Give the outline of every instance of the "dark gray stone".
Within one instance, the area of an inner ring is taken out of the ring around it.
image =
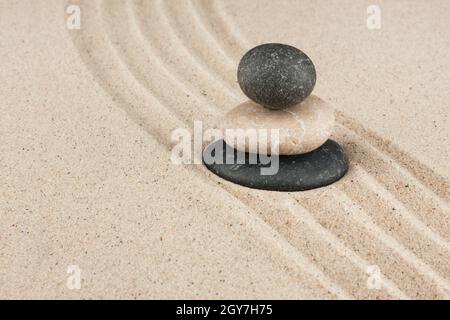
[[[282,109],[299,103],[312,93],[316,80],[316,72],[312,61],[305,53],[294,47],[282,44],[271,43],[258,46],[247,52],[242,58],[239,64],[237,78],[238,76],[238,82],[243,92],[252,100],[259,104],[271,109]]]
[[[328,185],[340,179],[348,171],[348,160],[343,150],[338,143],[330,139],[320,147],[312,152],[300,155],[283,156],[279,156],[279,168],[277,173],[273,175],[262,175],[260,171],[261,167],[270,167],[270,164],[262,164],[258,155],[241,152],[229,146],[223,140],[219,140],[205,147],[203,154],[204,162],[207,168],[217,175],[229,181],[248,187],[258,189],[278,191],[300,191],[312,189]],[[244,164],[226,163],[227,156],[233,159],[237,159],[239,155],[244,157],[245,161]],[[250,164],[251,154],[259,160],[254,164]],[[214,158],[216,163],[207,163],[209,158]],[[223,153],[217,152],[222,147]],[[217,164],[220,160],[222,164]]]

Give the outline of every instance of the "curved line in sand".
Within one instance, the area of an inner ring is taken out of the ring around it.
[[[225,9],[223,6],[223,2],[219,1],[211,0],[199,0],[203,5],[199,7],[194,4],[194,8],[200,13],[199,15],[206,21],[218,21],[217,26],[222,28],[220,33],[226,35],[229,39],[228,46],[232,48],[234,44],[236,48],[236,52],[232,51],[228,54],[234,58],[234,60],[239,61],[242,56],[247,50],[244,48],[250,48],[251,46],[250,42],[242,35],[240,29],[237,28],[235,23],[229,19]],[[198,10],[202,7],[209,11],[207,15],[205,15],[203,10]],[[229,51],[225,47],[223,51]],[[240,54],[237,50],[241,50]],[[194,1],[190,0],[191,4]],[[212,20],[213,16],[216,18]],[[221,11],[224,14],[220,14]],[[211,22],[210,25],[214,25]]]
[[[137,84],[144,90],[148,91],[159,101],[161,105],[176,117],[179,118],[180,116],[185,124],[187,117],[186,110],[178,110],[174,108],[174,104],[170,103],[168,99],[163,95],[155,94],[152,89],[153,83],[148,84],[145,78],[138,72],[126,54],[126,53],[115,47],[118,45],[120,38],[117,38],[115,32],[115,27],[108,15],[111,15],[111,11],[117,3],[111,2],[108,6],[109,10],[105,10],[105,1],[100,1],[100,19],[99,19],[104,27],[103,29],[107,35],[112,49],[120,61],[128,70]],[[158,72],[153,72],[152,77],[159,77]],[[154,79],[157,81],[161,81],[161,79]],[[172,80],[169,76],[169,81]]]
[[[85,37],[83,32],[71,32],[70,36],[76,49],[82,61],[87,68],[89,73],[93,75],[94,79],[109,95],[115,101],[119,100],[117,104],[130,118],[152,136],[156,136],[158,141],[164,141],[170,135],[170,131],[166,134],[150,125],[149,117],[156,122],[170,119],[176,127],[181,127],[183,123],[176,115],[165,108],[156,96],[151,95],[147,90],[143,90],[139,84],[135,83],[133,77],[127,86],[122,86],[121,90],[115,90],[109,79],[126,72],[127,68],[123,65],[118,57],[115,57],[113,48],[111,48],[111,43],[99,37],[91,39]],[[92,50],[91,45],[94,41],[96,45],[100,43],[106,47],[108,52],[112,52],[115,58],[113,63],[109,65],[104,61],[106,57],[96,57],[97,50]],[[150,109],[130,103],[127,95],[131,91],[137,96],[141,95],[145,101],[154,106],[158,106],[158,112],[151,112],[155,110]],[[94,3],[95,10],[98,11],[97,2],[91,1],[85,8]],[[95,18],[84,23],[96,23]],[[95,27],[101,28],[101,24]]]
[[[330,187],[334,189],[336,194],[332,194],[336,201],[340,201],[352,215],[355,221],[364,227],[368,232],[373,234],[387,246],[400,255],[403,259],[407,261],[436,284],[438,288],[440,288],[442,293],[447,300],[450,296],[450,282],[440,276],[428,265],[418,258],[409,250],[388,234],[381,228],[361,209],[354,205],[351,199],[344,193],[334,186]]]
[[[408,215],[408,219],[412,221],[411,224],[416,228],[432,239],[434,241],[438,243],[438,244],[446,249],[448,248],[448,243],[440,237],[437,233],[432,230],[428,228],[419,220],[413,216],[412,215]],[[341,117],[344,116],[346,121],[349,121],[349,118],[347,117],[342,113],[341,112]],[[354,128],[350,127],[348,128],[351,130]],[[358,123],[357,123],[356,124],[360,126],[362,125]],[[389,193],[389,192],[386,188],[385,191]],[[379,137],[375,135],[375,136],[379,138]],[[221,11],[224,12],[224,10]],[[231,31],[230,34],[232,33]]]
[[[246,197],[242,197],[240,187],[231,183],[228,184],[222,184],[221,187],[225,191],[232,194],[248,207],[257,217],[281,237],[280,240],[287,242],[299,252],[315,261],[317,260],[317,252],[314,250],[308,254],[308,242],[323,242],[323,232],[318,233],[314,229],[312,235],[306,232],[301,228],[294,226],[288,229],[284,224],[280,224],[279,220],[283,218],[285,205],[280,203],[279,193],[267,193],[264,199],[251,197],[249,193]],[[365,283],[355,289],[361,292],[361,296],[370,296],[375,299],[380,297],[380,292],[368,291]],[[343,282],[342,286],[354,286],[355,273],[349,273],[342,276],[349,278],[344,281],[338,277],[333,282]],[[356,265],[349,257],[343,257],[342,265],[354,264],[362,276],[366,276],[365,269],[362,269],[360,265]],[[337,276],[331,271],[335,271],[336,265],[324,265],[315,263],[322,269],[328,269],[329,277]],[[327,246],[326,250],[329,251],[329,256],[337,258],[339,251],[333,246],[336,244],[329,244],[333,249]],[[271,210],[261,210],[263,204],[274,206],[277,212],[276,219]],[[307,238],[306,243],[296,241],[297,237],[292,235],[302,234]],[[286,219],[291,220],[294,215],[289,210]],[[308,210],[310,216],[317,209],[313,207]],[[212,175],[212,180],[216,183],[221,179]],[[394,295],[394,297],[401,298],[406,297],[406,294]],[[356,252],[347,247],[348,251],[353,251],[354,256],[359,256]],[[386,287],[387,293],[390,295],[389,287]],[[286,198],[292,198],[291,195],[286,194]],[[299,221],[298,225],[301,226],[304,221]],[[326,270],[323,271],[327,274]]]
[[[325,287],[326,287],[329,289],[333,288],[337,288],[337,286],[330,281],[328,280],[327,279],[328,283],[327,285],[325,282],[323,283]],[[349,295],[345,293],[340,289],[337,290],[340,296],[345,297],[349,297]],[[296,251],[296,256],[301,257],[303,257],[302,260],[303,259],[308,259],[306,258],[305,258],[300,253],[297,249],[298,248],[293,247]],[[266,225],[276,234],[281,235],[269,224]],[[308,269],[313,270],[315,269],[320,270],[314,265],[311,266],[314,266],[314,268],[309,267]],[[233,196],[237,199],[239,199],[239,196],[237,194],[233,194]],[[247,205],[246,205],[249,209],[253,209]],[[308,262],[308,265],[311,265],[311,264],[312,263]],[[290,243],[285,240],[282,241],[285,241],[286,243]],[[332,289],[335,290],[336,292],[336,289]]]
[[[430,229],[429,230],[426,226],[424,229],[424,224],[413,216],[409,215],[408,218],[413,221],[412,224],[423,232],[429,237],[439,244],[440,245],[447,249],[448,247],[448,243],[444,240],[436,233]],[[341,117],[345,117],[345,121],[349,121],[349,118],[346,116],[341,112],[340,115]],[[349,127],[349,129],[354,129],[355,125]],[[376,138],[383,139],[376,135],[373,136]],[[357,123],[355,124],[361,127],[361,124]],[[237,28],[227,28],[230,29],[234,30]],[[225,10],[221,10],[222,13]],[[367,129],[366,132],[364,133],[367,133]]]
[[[420,181],[440,197],[446,201],[450,201],[450,182],[444,177],[438,174],[414,157],[410,155],[394,144],[390,141],[379,136],[371,130],[366,128],[356,120],[350,117],[341,111],[337,110],[337,120],[369,141],[373,145],[377,147],[380,151],[388,154],[399,163],[410,171]],[[226,33],[235,39],[236,44],[242,48],[249,48],[249,43],[236,26],[228,17],[227,13],[223,6],[222,2],[212,0],[209,8],[214,11],[212,12],[215,16],[221,18],[217,20],[221,23]]]
[[[366,171],[356,164],[353,169],[353,174],[363,179],[363,183],[350,183],[347,181],[341,184],[334,186],[359,205],[366,215],[372,219],[385,233],[403,245],[410,253],[414,255],[425,264],[434,263],[434,268],[430,267],[436,274],[447,275],[450,271],[450,265],[447,265],[445,257],[450,256],[448,242],[439,237],[437,234],[430,233],[428,228],[419,220],[412,215],[406,208],[400,211],[402,205],[393,197],[387,194],[383,197],[384,187],[368,174]],[[396,211],[377,209],[373,204],[369,206],[364,203],[364,199],[375,195],[381,195],[381,199],[377,200],[375,206],[386,203],[397,209],[399,213]],[[355,196],[353,189],[366,186],[370,182],[369,191],[364,195]]]
[[[216,109],[207,108],[208,102],[203,96],[192,94],[194,91],[193,87],[188,84],[177,77],[168,69],[166,64],[162,63],[162,58],[153,47],[149,45],[141,31],[128,3],[130,2],[125,2],[125,10],[121,10],[121,13],[125,12],[130,14],[131,18],[129,21],[131,25],[130,27],[135,29],[137,35],[143,42],[145,51],[150,53],[149,56],[155,56],[159,59],[152,59],[151,62],[155,67],[160,69],[164,76],[159,78],[160,84],[164,81],[168,81],[172,82],[173,87],[176,87],[185,94],[191,95],[198,103],[198,105],[204,113],[218,116],[219,114]],[[176,104],[170,101],[168,97],[163,94],[157,94],[152,83],[148,84],[148,79],[145,75],[133,61],[131,53],[125,49],[125,53],[117,52],[113,44],[112,46],[135,79],[147,90],[152,90],[154,95],[158,96],[164,105],[176,114],[185,114],[184,117],[185,120],[191,119],[191,116],[186,108],[175,108]],[[108,23],[111,19],[107,19],[101,18],[103,24],[107,21],[107,27],[105,29],[112,43],[114,43],[113,39],[116,38],[116,34],[120,38],[120,31],[115,34],[110,33],[108,30],[117,31],[113,23]],[[102,1],[102,12],[109,14],[108,8],[111,8],[111,3],[107,6],[105,1]],[[150,78],[158,76],[158,72],[154,72],[154,70],[148,70]],[[128,19],[128,14],[122,15],[122,19]]]
[[[343,131],[342,136],[345,136],[345,140],[349,140],[356,145],[348,150],[349,156],[353,157],[355,162],[362,167],[376,180],[380,181],[384,186],[386,192],[394,195],[409,211],[414,211],[416,216],[419,216],[421,221],[427,225],[431,232],[446,238],[447,242],[449,235],[445,228],[449,210],[445,203],[425,186],[416,180],[415,176],[411,175],[407,170],[400,166],[394,166],[395,160],[391,159],[388,155],[381,152],[370,144],[364,142],[364,139],[353,131],[342,125],[338,124],[335,128],[336,131]],[[422,196],[418,197],[410,192],[402,193],[402,191],[396,189],[399,181],[410,187],[415,187]],[[425,211],[424,206],[434,208],[433,215],[430,215]],[[388,175],[383,175],[378,172],[387,172],[391,173]],[[367,191],[371,189],[366,187]]]
[[[81,39],[77,39],[75,36],[71,36],[82,60],[100,85],[114,100],[120,99],[119,106],[138,124],[142,126],[152,136],[161,137],[161,133],[150,125],[148,126],[148,122],[146,117],[142,117],[139,111],[135,110],[134,106],[128,102],[126,97],[112,89],[109,84],[108,75],[101,67],[101,61],[93,59],[90,53],[89,45],[86,45],[86,40],[81,35]],[[333,283],[313,264],[312,264],[299,252],[284,240],[280,239],[284,242],[280,244],[279,234],[269,226],[259,220],[258,226],[263,228],[266,232],[269,238],[269,245],[278,249],[277,251],[281,254],[286,250],[290,251],[295,250],[293,254],[287,256],[283,253],[284,258],[291,259],[294,257],[300,269],[310,274],[329,291],[335,293],[337,297],[346,298],[352,298],[346,292]],[[152,93],[148,98],[159,106],[156,113],[165,113],[168,111],[160,101]],[[213,187],[217,187],[205,174],[205,170],[197,170],[202,173],[201,177],[205,182],[210,183]],[[169,151],[167,138],[162,135],[162,139],[158,142]],[[120,59],[116,53],[113,54],[120,66],[124,67],[129,71]],[[177,119],[173,111],[169,111],[169,117]],[[109,51],[114,50],[110,43],[106,45]],[[234,199],[241,202],[238,198],[227,192]],[[248,224],[248,218],[243,220]],[[143,85],[138,83],[136,85],[141,86]],[[257,218],[256,213],[253,218]]]
[[[196,57],[196,60],[205,65],[209,73],[219,79],[219,82],[227,86],[226,88],[234,97],[237,90],[228,84],[236,83],[236,75],[233,71],[233,78],[227,79],[223,72],[215,72],[210,65],[210,61],[213,60],[220,64],[224,70],[229,70],[230,66],[234,66],[235,62],[220,45],[216,38],[210,35],[198,15],[196,10],[193,10],[193,3],[185,1],[178,1],[176,5],[170,5],[168,1],[162,1],[162,14],[166,16],[167,20],[171,21],[171,29],[178,38],[187,49],[192,56]],[[200,49],[195,48],[195,44],[200,42],[191,40],[196,38],[196,34],[208,38],[201,42],[207,45],[209,50],[205,56]],[[196,22],[193,29],[188,32],[183,28],[183,24],[186,24],[186,28],[190,28],[188,24],[192,19]],[[186,32],[180,32],[181,29]]]
[[[191,53],[192,53],[192,52],[191,51]],[[220,80],[219,79],[219,81],[220,81]]]
[[[311,215],[310,211],[303,207],[297,203],[294,203],[292,198],[285,199],[286,206],[291,213],[298,218],[298,220],[305,223],[318,234],[322,236],[329,245],[335,248],[337,252],[343,255],[363,271],[371,264],[359,255],[353,250],[347,247],[338,237],[318,223],[316,219]],[[411,299],[408,295],[398,288],[394,282],[384,277],[382,279],[382,286],[390,295],[399,299],[407,300]]]
[[[410,223],[421,233],[446,250],[450,257],[450,243],[442,238],[440,235],[433,231],[429,228],[419,219],[410,212],[398,199],[391,195],[391,194],[377,179],[373,177],[364,169],[356,164],[354,169],[365,183],[374,193],[378,194],[386,200],[386,201],[395,205],[395,207],[402,209],[402,215],[406,215]]]
[[[348,129],[361,136],[361,133],[358,133],[358,131],[365,131],[369,132],[369,130],[365,129],[361,124],[355,121],[354,125],[347,125],[343,122],[348,121],[354,121],[351,119],[342,112],[338,110],[337,109],[337,114],[338,122],[340,118],[343,118],[342,125],[347,127]],[[238,33],[238,31],[236,27],[235,28],[233,23],[231,28],[226,28],[229,26],[224,25],[224,30],[229,29],[228,34]],[[213,8],[211,9],[214,10],[215,5],[216,1],[208,1],[205,3],[205,7]],[[384,139],[373,133],[371,134],[378,139]],[[442,207],[448,207],[447,205],[443,205],[443,201],[441,200],[440,202]],[[362,129],[360,130],[355,131],[354,128],[355,128],[358,127]],[[417,175],[413,175],[416,177],[417,182],[422,183],[424,182],[417,180]],[[226,21],[226,18],[222,19],[218,19],[224,23],[223,21]],[[431,189],[429,188],[425,188],[425,190],[431,191]],[[225,12],[224,8],[223,10],[222,8],[221,12]],[[212,13],[220,17],[220,15],[215,14],[215,12]],[[398,158],[394,158],[397,162],[398,162]],[[237,44],[241,41],[236,41]],[[200,14],[199,14],[199,16],[205,16]],[[209,31],[207,30],[209,29],[205,28],[203,29]],[[222,49],[226,52],[228,50]],[[411,174],[410,170],[408,172]],[[379,150],[380,152],[383,150]],[[191,3],[193,3],[192,0]],[[438,197],[437,194],[436,197]]]
[[[397,285],[402,290],[414,298],[434,299],[438,296],[443,297],[445,290],[440,284],[436,285],[434,280],[429,277],[418,269],[416,264],[406,259],[385,242],[382,241],[376,231],[367,230],[367,226],[358,222],[357,218],[354,213],[350,214],[348,207],[333,194],[337,192],[331,187],[318,194],[314,199],[310,199],[306,196],[302,194],[295,194],[294,198],[300,206],[306,208],[313,217],[324,229],[336,235],[350,250],[355,251],[373,265],[378,265],[387,279],[391,279],[394,283],[398,279]],[[350,237],[341,237],[341,235],[348,232]],[[427,287],[425,291],[421,292],[421,287]],[[366,215],[365,211],[361,209],[362,214]],[[329,217],[335,214],[331,220]]]
[[[225,80],[221,75],[221,73],[214,71],[206,60],[211,59],[210,57],[204,57],[196,51],[190,44],[190,40],[183,36],[185,34],[178,31],[176,23],[171,23],[170,13],[172,12],[170,9],[169,1],[161,0],[157,0],[155,5],[158,11],[161,12],[161,17],[168,29],[174,36],[177,40],[177,44],[185,50],[190,58],[196,62],[196,65],[204,71],[208,78],[218,80],[214,82],[220,83],[226,91],[236,102],[240,101],[240,97],[237,90],[230,85],[230,82]],[[183,0],[180,3],[176,2],[176,8],[183,4]],[[214,45],[217,43],[215,39],[210,38]],[[186,7],[189,12],[193,12],[189,6]],[[198,21],[198,19],[194,14],[194,21]],[[199,33],[206,34],[206,30]],[[216,45],[217,48],[221,49],[220,45]],[[173,16],[174,21],[178,19]]]
[[[159,17],[165,29],[169,31],[166,35],[175,43],[175,47],[179,49],[184,53],[181,57],[189,60],[192,66],[195,66],[204,76],[207,81],[205,84],[210,86],[215,83],[214,78],[218,76],[209,71],[207,66],[195,55],[190,52],[189,47],[185,47],[182,40],[178,36],[177,32],[175,32],[173,27],[165,13],[161,8],[161,1],[142,1],[144,8],[150,5],[154,8],[154,11],[160,13]],[[131,5],[133,15],[133,19],[137,20],[140,31],[149,46],[151,42],[148,37],[149,32],[144,32],[148,30],[146,24],[143,20],[141,14],[137,11],[136,4]],[[234,90],[230,87],[228,83],[222,83],[229,94],[237,100],[239,99]],[[180,70],[170,69],[175,75]],[[176,49],[171,53],[177,54]],[[163,60],[161,56],[158,57]],[[177,66],[181,65],[179,62]],[[165,39],[161,39],[163,42]],[[195,91],[194,87],[192,91]]]
[[[413,176],[423,185],[443,201],[449,204],[450,200],[450,182],[444,177],[437,173],[414,157],[390,141],[380,136],[372,130],[364,127],[361,123],[340,111],[336,109],[336,120],[369,142],[373,146],[381,152],[387,155],[393,159]]]
[[[201,26],[201,27],[204,32],[204,33],[211,42],[212,40],[214,44],[220,51],[224,56],[230,65],[233,66],[237,63],[233,56],[229,54],[229,51],[224,49],[220,44],[220,43],[215,36],[211,35],[208,28],[203,22],[203,18],[200,14],[199,16],[196,5],[190,0],[187,1],[188,4],[187,7],[194,17],[197,22],[197,25]]]

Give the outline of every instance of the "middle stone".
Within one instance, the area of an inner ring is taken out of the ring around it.
[[[255,147],[260,148],[260,140],[257,146],[250,146],[251,139],[247,136],[246,129],[259,130],[264,129],[269,131],[273,129],[278,129],[279,137],[278,154],[283,155],[290,155],[307,153],[316,149],[328,140],[332,132],[334,125],[334,112],[333,108],[321,99],[313,95],[311,95],[302,102],[289,108],[278,110],[271,110],[260,105],[252,101],[248,101],[236,107],[226,114],[222,128],[225,132],[226,129],[234,129],[234,132],[231,136],[224,133],[225,141],[230,145],[241,151],[251,152]],[[271,149],[271,145],[270,141],[263,141],[264,149],[270,154],[276,154]],[[246,142],[236,146],[234,139]],[[267,136],[270,138],[270,131]],[[244,129],[237,131],[235,129]]]

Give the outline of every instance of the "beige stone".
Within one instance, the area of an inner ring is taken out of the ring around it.
[[[225,117],[223,125],[225,140],[228,144],[233,145],[238,149],[242,151],[249,151],[253,152],[265,150],[269,153],[287,155],[307,153],[320,147],[331,135],[334,125],[334,111],[332,107],[317,96],[311,95],[301,103],[292,107],[281,110],[270,110],[251,101],[248,101],[238,106],[229,112]],[[271,135],[273,129],[278,129],[279,136],[278,153],[276,149],[275,136]],[[260,135],[262,129],[267,129],[267,139],[259,139],[265,135]],[[235,141],[242,141],[243,143],[237,145]],[[261,144],[260,141],[266,141],[267,149],[265,144]],[[272,144],[271,137],[273,137],[274,143]],[[244,129],[239,131],[235,129]],[[255,132],[258,133],[255,138]],[[232,129],[227,131],[224,129]],[[257,139],[256,143],[252,144]]]

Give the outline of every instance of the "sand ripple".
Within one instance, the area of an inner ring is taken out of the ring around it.
[[[273,252],[273,263],[277,265],[277,259],[288,261],[293,273],[308,274],[311,288],[318,282],[324,291],[338,298],[448,298],[450,294],[450,282],[449,181],[391,142],[380,136],[342,111],[338,111],[337,126],[333,137],[342,143],[350,158],[351,167],[348,175],[334,186],[303,193],[282,194],[245,189],[222,181],[200,166],[188,166],[184,169],[201,178],[203,183],[217,189],[217,202],[224,201],[230,197],[248,209],[234,213],[242,222],[255,230],[254,239]],[[96,80],[114,99],[118,108],[160,142],[162,148],[171,149],[170,132],[177,127],[191,128],[193,120],[201,120],[208,125],[214,125],[217,118],[245,99],[236,84],[235,71],[240,56],[250,47],[249,42],[236,27],[219,1],[80,1],[86,21],[85,31],[72,34],[72,39],[83,61]],[[378,265],[383,272],[382,289],[369,291],[366,286],[367,275],[366,270],[369,265]]]

